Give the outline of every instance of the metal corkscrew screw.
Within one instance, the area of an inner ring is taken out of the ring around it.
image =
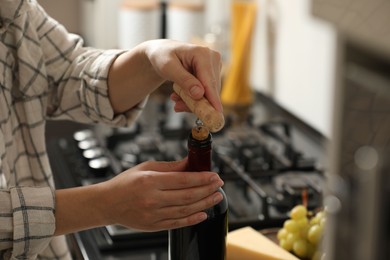
[[[204,125],[202,120],[198,118],[197,118],[195,122],[196,126],[199,127]]]

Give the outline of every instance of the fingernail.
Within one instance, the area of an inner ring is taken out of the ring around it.
[[[215,195],[213,199],[214,203],[218,203],[219,202],[223,199],[222,194],[219,193]]]
[[[221,179],[217,176],[214,176],[210,178],[210,182],[213,183],[214,183],[215,187],[218,188],[223,186],[224,184],[223,180]]]
[[[214,175],[210,178],[210,182],[214,182],[218,180],[220,178],[216,175]]]
[[[200,96],[198,95],[202,94],[202,89],[198,86],[196,85],[190,88],[190,93],[192,97],[196,96]]]
[[[217,188],[222,187],[224,184],[223,180],[219,180],[215,182],[216,189]]]
[[[202,221],[206,220],[207,218],[207,214],[205,213],[201,214],[198,216],[198,218],[201,222]]]

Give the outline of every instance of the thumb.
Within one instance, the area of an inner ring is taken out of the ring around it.
[[[187,95],[196,100],[200,99],[204,96],[205,92],[203,85],[195,76],[183,68],[181,64],[179,63],[180,64],[175,64],[175,68],[171,68],[173,69],[171,70],[176,72],[175,75],[172,75],[172,81],[176,82],[182,89]]]

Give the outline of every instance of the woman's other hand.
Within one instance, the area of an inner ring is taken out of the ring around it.
[[[152,161],[146,162],[127,170],[104,184],[106,192],[103,201],[101,201],[105,218],[112,224],[118,224],[132,228],[145,231],[154,231],[170,229],[196,224],[206,219],[207,217],[206,213],[202,211],[217,204],[222,200],[222,195],[216,190],[223,185],[223,182],[217,174],[212,172],[200,172],[194,173],[188,172],[184,172],[187,159],[176,162],[158,162]]]

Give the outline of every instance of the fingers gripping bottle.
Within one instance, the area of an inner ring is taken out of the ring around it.
[[[223,200],[219,203],[211,208],[205,210],[208,216],[207,220],[195,225],[176,229],[169,231],[169,260],[222,260],[226,259],[226,238],[228,230],[228,205],[226,196],[223,190],[219,187],[219,191],[223,196]],[[207,128],[202,125],[198,125],[192,129],[188,139],[188,171],[211,171],[211,159],[212,137]]]

